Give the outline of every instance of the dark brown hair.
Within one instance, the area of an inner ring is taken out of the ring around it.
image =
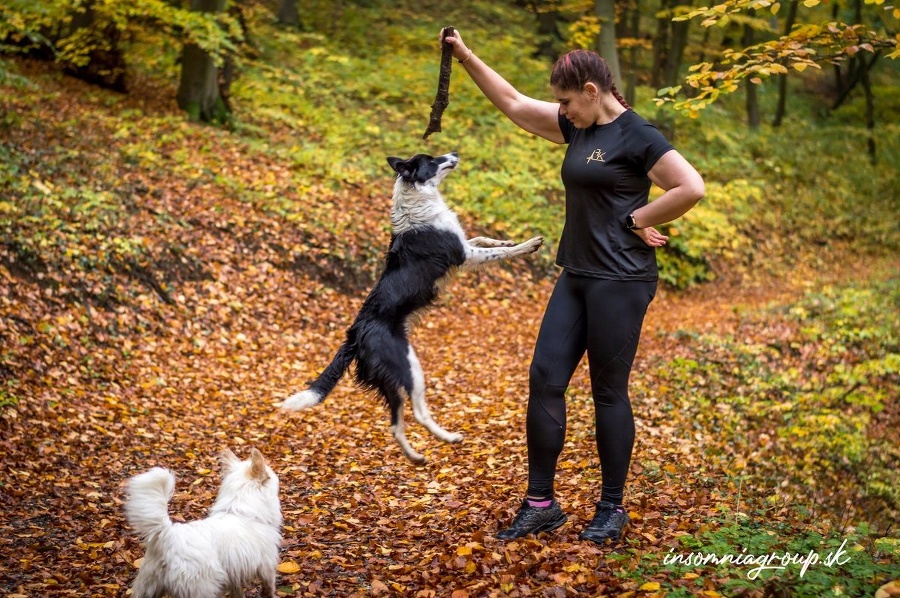
[[[605,60],[593,51],[579,49],[568,52],[558,59],[551,70],[550,85],[564,91],[571,91],[582,90],[585,84],[589,82],[595,83],[602,92],[609,92],[626,108],[631,108],[617,90],[613,76]]]

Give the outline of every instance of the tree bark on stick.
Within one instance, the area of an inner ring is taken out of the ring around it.
[[[444,111],[449,104],[449,87],[452,62],[452,47],[446,41],[442,41],[442,45],[440,70],[437,93],[433,104],[428,125],[422,139],[426,139],[432,133],[441,131],[441,118]],[[453,27],[444,27],[444,36],[453,35],[455,31]]]

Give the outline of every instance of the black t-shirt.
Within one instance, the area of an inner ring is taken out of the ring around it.
[[[629,109],[609,123],[582,129],[577,128],[563,116],[559,117],[560,129],[568,146],[560,173],[566,192],[566,218],[558,249],[557,264],[573,273],[614,280],[655,281],[658,277],[655,249],[646,245],[636,234],[625,228],[625,219],[629,214],[647,203],[651,184],[647,174],[660,157],[674,148],[653,125]]]

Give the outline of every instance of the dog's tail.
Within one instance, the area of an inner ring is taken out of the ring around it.
[[[300,392],[289,397],[280,404],[281,408],[289,410],[299,410],[313,406],[323,401],[328,394],[332,391],[346,371],[355,357],[355,350],[349,342],[345,342],[339,349],[332,361],[316,379],[307,390]]]
[[[138,533],[143,540],[160,533],[172,525],[168,512],[168,503],[174,493],[175,477],[170,471],[160,467],[156,467],[144,473],[130,479],[128,485],[128,497],[125,504],[125,514],[129,523]]]

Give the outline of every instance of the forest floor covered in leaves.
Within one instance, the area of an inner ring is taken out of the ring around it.
[[[377,270],[377,259],[356,270],[326,255],[327,247],[349,257],[384,247],[391,181],[315,194],[316,212],[344,223],[341,235],[320,233],[237,199],[216,175],[223,169],[252,186],[263,180],[278,194],[289,178],[284,166],[244,151],[225,132],[215,133],[217,155],[192,144],[178,118],[159,124],[173,134],[155,139],[152,170],[134,146],[143,134],[105,116],[100,96],[72,93],[80,84],[54,77],[37,105],[7,94],[0,103],[5,114],[20,115],[1,132],[5,147],[22,166],[14,193],[36,203],[67,181],[91,174],[116,205],[57,213],[62,223],[31,245],[9,233],[0,247],[0,376],[6,384],[0,411],[0,594],[8,596],[125,596],[143,552],[123,519],[123,482],[157,464],[172,469],[178,480],[170,514],[185,522],[204,516],[221,480],[217,454],[228,447],[242,457],[257,446],[280,477],[284,524],[279,596],[467,596],[662,595],[661,584],[693,594],[726,595],[715,573],[676,572],[662,562],[683,536],[698,534],[723,514],[757,498],[699,447],[731,442],[727,431],[696,426],[689,416],[667,407],[666,390],[640,383],[675,354],[690,355],[696,334],[783,338],[791,324],[771,318],[759,325],[758,312],[773,305],[789,305],[816,287],[897,276],[890,260],[844,251],[746,277],[721,274],[719,280],[684,292],[661,289],[650,309],[634,372],[637,438],[627,499],[633,524],[624,544],[602,548],[576,538],[592,515],[599,485],[586,367],[578,369],[570,390],[568,441],[560,465],[557,495],[571,518],[554,533],[507,543],[492,537],[514,514],[525,487],[524,417],[532,346],[553,281],[525,263],[462,275],[413,332],[436,421],[465,437],[459,445],[442,444],[411,422],[410,441],[429,458],[421,468],[405,462],[389,433],[387,414],[379,401],[343,381],[322,406],[287,415],[275,404],[304,385],[329,362]],[[873,428],[895,443],[899,416],[892,403]],[[98,228],[83,233],[79,218]],[[93,112],[89,126],[80,117]]]

